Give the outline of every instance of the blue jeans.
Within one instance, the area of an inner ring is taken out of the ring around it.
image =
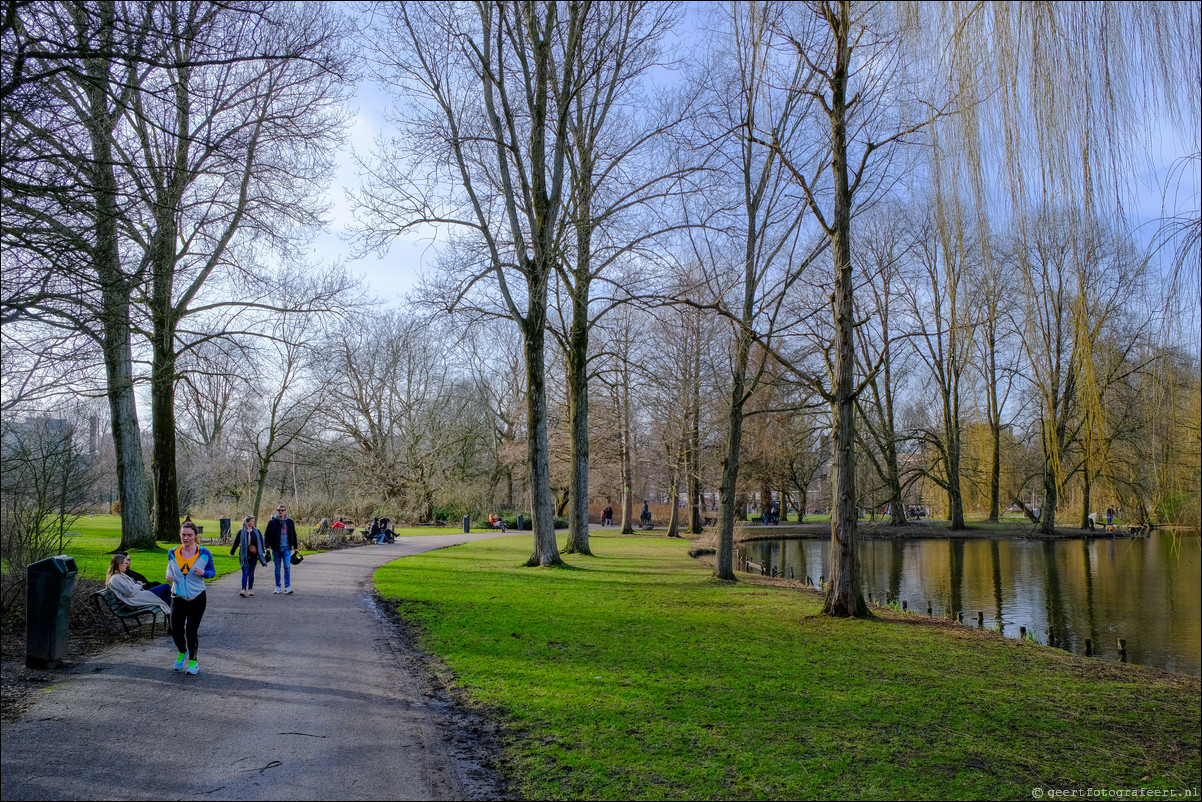
[[[242,565],[242,590],[253,590],[254,578],[254,573],[258,563],[258,559],[248,557],[247,562]]]
[[[155,585],[146,589],[154,593],[162,599],[169,605],[171,604],[171,584],[164,584]]]
[[[273,550],[273,555],[276,587],[289,587],[290,583],[291,550],[287,548],[282,548]],[[284,573],[284,582],[282,586],[280,582],[281,572],[281,562],[283,563]]]

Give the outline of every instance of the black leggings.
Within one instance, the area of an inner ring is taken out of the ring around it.
[[[198,629],[207,605],[207,594],[203,592],[194,599],[186,599],[172,595],[171,617],[172,621],[172,634],[176,647],[179,652],[189,651],[189,660],[197,661],[198,641]]]

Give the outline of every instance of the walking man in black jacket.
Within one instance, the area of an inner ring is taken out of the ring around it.
[[[291,555],[298,547],[296,528],[294,522],[287,515],[286,506],[281,503],[276,510],[276,515],[271,518],[266,526],[265,537],[267,548],[271,550],[273,556],[275,575],[275,594],[291,594],[290,577]],[[281,562],[283,566],[283,584],[281,587]]]

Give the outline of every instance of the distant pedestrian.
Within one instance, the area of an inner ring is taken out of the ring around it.
[[[281,504],[276,511],[276,515],[272,517],[266,527],[265,536],[266,547],[272,551],[275,575],[275,594],[291,594],[290,572],[292,552],[298,549],[298,541],[294,522],[287,515],[287,507]],[[283,567],[283,583],[281,586],[281,563]]]
[[[1112,526],[1115,513],[1115,511],[1112,507],[1108,507],[1106,511],[1107,521],[1107,526]]]
[[[649,508],[648,501],[644,499],[640,516],[640,520],[643,528],[649,528],[651,524],[651,514]]]
[[[242,587],[239,595],[245,597],[253,596],[254,575],[256,567],[267,564],[266,547],[262,533],[255,526],[255,517],[251,515],[244,518],[242,526],[234,539],[230,552],[231,557],[237,551],[242,572]]]
[[[173,667],[176,671],[185,670],[188,675],[198,674],[198,629],[207,605],[206,580],[215,577],[215,566],[211,553],[199,544],[194,525],[184,522],[181,526],[179,534],[181,545],[169,551],[166,573],[166,580],[172,584],[171,622],[173,639],[179,653]]]
[[[613,513],[612,506],[608,506],[603,510],[602,517],[602,526],[613,526]]]

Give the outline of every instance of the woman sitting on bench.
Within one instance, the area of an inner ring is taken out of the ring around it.
[[[127,554],[117,552],[112,558],[106,573],[106,585],[120,601],[132,608],[156,605],[167,615],[171,613],[170,602],[170,586],[166,584],[159,584],[149,588],[144,587],[145,583],[136,580],[128,575],[131,559]]]

